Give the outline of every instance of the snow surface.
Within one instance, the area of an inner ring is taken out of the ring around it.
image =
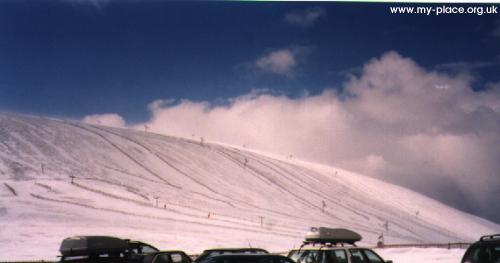
[[[392,248],[388,249],[376,249],[375,251],[386,260],[391,260],[395,263],[428,263],[432,262],[449,263],[458,263],[461,261],[462,257],[465,252],[465,249],[454,249],[432,248]]]
[[[180,249],[196,254],[206,248],[245,246],[263,247],[271,251],[283,252],[300,245],[303,235],[310,226],[346,227],[359,232],[363,235],[362,245],[375,245],[378,236],[383,232],[387,243],[408,243],[474,241],[481,235],[500,232],[500,225],[460,211],[404,188],[336,168],[220,144],[206,143],[138,131],[88,125],[76,122],[0,113],[0,260],[43,259],[50,260],[56,258],[59,245],[64,237],[76,235],[111,235],[141,240],[163,249]],[[400,255],[425,254],[411,249],[381,251],[394,260]],[[437,258],[442,253],[444,258],[446,253],[436,249]],[[321,205],[324,200],[327,205],[323,213]]]

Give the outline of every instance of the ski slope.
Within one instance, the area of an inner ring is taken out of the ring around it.
[[[376,249],[375,251],[385,259],[389,259],[396,263],[428,263],[432,262],[447,263],[459,263],[465,253],[466,249],[455,249],[433,248],[392,248],[388,249]]]
[[[89,125],[71,121],[2,113],[0,117],[0,248],[0,260],[25,259],[55,259],[61,239],[74,235],[111,235],[142,240],[163,249],[182,249],[190,253],[198,253],[205,248],[227,246],[247,246],[262,247],[272,251],[285,251],[300,245],[303,235],[310,226],[346,227],[363,234],[363,245],[374,245],[382,232],[387,243],[474,241],[481,235],[500,231],[499,225],[452,208],[434,200],[404,188],[336,168],[286,158],[221,144],[207,143],[132,130]]]

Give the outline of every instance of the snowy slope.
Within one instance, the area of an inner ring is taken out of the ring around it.
[[[313,225],[351,228],[362,233],[365,245],[374,245],[379,234],[383,232],[387,243],[471,241],[481,235],[500,231],[499,225],[449,207],[441,203],[406,189],[357,174],[330,167],[303,162],[218,144],[202,144],[190,140],[137,131],[87,125],[82,123],[0,113],[0,248],[0,260],[17,259],[52,259],[56,257],[59,243],[65,236],[78,235],[104,234],[143,240],[164,249],[182,249],[194,254],[208,247],[227,246],[259,246],[274,251],[284,251],[299,245],[305,231]],[[322,213],[323,200],[327,206]]]
[[[376,249],[376,252],[380,255],[385,259],[389,259],[396,263],[428,263],[432,262],[447,263],[456,263],[460,262],[466,250],[464,249],[456,249],[434,248],[392,248],[388,249]]]

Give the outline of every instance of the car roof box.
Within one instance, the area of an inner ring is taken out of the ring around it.
[[[338,228],[314,227],[312,227],[305,237],[305,243],[329,243],[334,244],[341,243],[354,244],[362,239],[361,235],[353,231],[348,229]]]
[[[62,256],[75,256],[86,255],[101,254],[118,253],[126,251],[128,247],[128,241],[123,239],[107,236],[76,236],[74,237],[70,237],[63,240],[60,247],[60,252]]]

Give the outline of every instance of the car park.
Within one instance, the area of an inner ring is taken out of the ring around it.
[[[355,243],[360,241],[363,238],[357,233],[347,229],[337,228],[313,227],[306,235],[303,245],[298,249],[294,249],[289,252],[288,257],[297,263],[393,263],[389,260],[385,260],[372,250],[368,248],[357,247]]]
[[[482,236],[478,241],[474,243],[468,248],[463,257],[461,263],[500,263],[500,234],[496,234],[492,235]]]
[[[208,258],[203,262],[210,263],[295,263],[290,259],[284,256],[271,254],[264,254],[231,254],[215,255]]]
[[[208,249],[203,251],[194,261],[196,263],[200,263],[204,262],[209,258],[214,256],[230,254],[268,254],[270,253],[266,250],[259,248],[215,248],[211,249]]]

